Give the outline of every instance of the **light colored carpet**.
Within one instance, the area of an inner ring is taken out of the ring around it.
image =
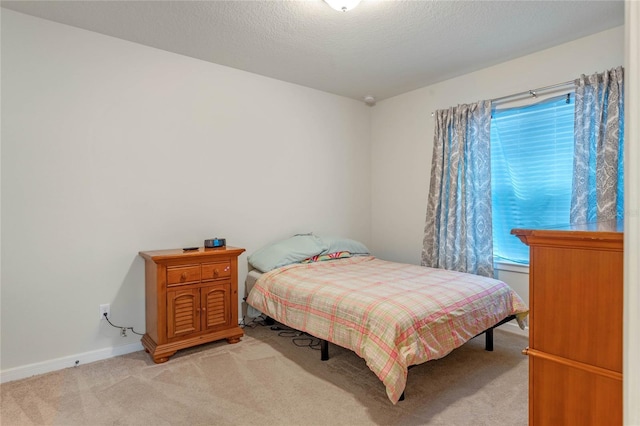
[[[527,338],[497,329],[494,335],[494,352],[484,351],[484,337],[474,339],[442,359],[425,363],[410,370],[405,400],[393,405],[388,399],[383,385],[360,358],[351,351],[329,344],[330,360],[322,363],[318,350],[296,346],[290,337],[282,337],[268,327],[245,328],[245,335],[240,343],[232,345],[222,341],[180,351],[164,364],[154,364],[143,351],[0,385],[2,395],[0,421],[3,426],[32,425],[319,425],[521,425],[527,425],[528,361],[520,352],[527,344]]]

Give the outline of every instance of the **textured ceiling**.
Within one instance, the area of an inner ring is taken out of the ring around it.
[[[1,1],[5,8],[176,53],[360,100],[370,95],[380,100],[598,32],[624,24],[624,4],[623,0],[523,1],[399,1],[363,0],[357,8],[348,12],[336,12],[321,0],[289,1],[30,1]]]

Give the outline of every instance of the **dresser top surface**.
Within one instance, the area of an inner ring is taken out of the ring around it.
[[[608,221],[584,223],[575,225],[561,225],[532,229],[514,229],[510,232],[515,235],[525,233],[529,233],[535,231],[535,233],[560,231],[564,232],[568,231],[579,232],[607,232],[622,233],[624,230],[624,221],[620,220],[606,220]]]
[[[511,234],[516,236],[528,245],[539,243],[550,244],[556,244],[552,241],[565,241],[564,245],[571,241],[583,245],[588,245],[611,244],[621,247],[624,238],[623,229],[623,221],[615,220],[576,225],[563,226],[535,229],[512,229]]]

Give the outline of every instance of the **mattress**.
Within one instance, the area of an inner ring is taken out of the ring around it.
[[[258,269],[253,269],[248,272],[245,282],[245,300],[250,292],[253,288],[257,280],[263,275]],[[247,305],[247,316],[250,318],[256,318],[263,314],[261,312],[250,305]]]

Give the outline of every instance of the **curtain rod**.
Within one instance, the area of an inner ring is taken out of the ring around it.
[[[572,86],[575,84],[575,80],[570,80],[564,82],[542,87],[521,92],[496,98],[488,100],[493,103],[499,103],[511,98],[519,97],[524,95],[528,95],[535,99],[538,96],[538,92],[542,92],[547,91],[551,89],[558,89],[567,86]],[[432,111],[431,116],[433,117],[435,113]]]
[[[547,91],[551,89],[560,88],[571,85],[575,85],[575,80],[570,80],[565,82],[534,89],[513,94],[497,98],[489,99],[493,103],[503,101],[507,99],[521,96],[528,95],[534,98],[538,97],[538,92]]]

